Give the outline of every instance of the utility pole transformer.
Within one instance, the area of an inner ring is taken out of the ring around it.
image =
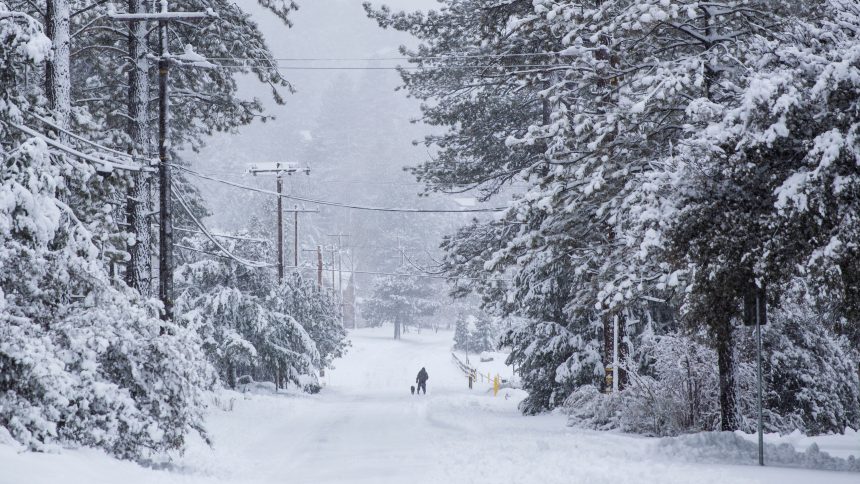
[[[159,83],[159,127],[158,140],[159,162],[159,213],[160,217],[159,230],[159,295],[164,307],[162,319],[166,321],[173,319],[173,235],[171,201],[170,197],[172,180],[168,146],[169,112],[168,90],[169,86],[169,72],[168,25],[171,20],[182,20],[199,19],[217,16],[211,10],[204,12],[169,12],[167,0],[162,0],[160,13],[141,12],[109,15],[112,20],[126,22],[157,21],[159,29],[159,52],[158,61]]]

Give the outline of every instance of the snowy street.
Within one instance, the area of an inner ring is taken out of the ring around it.
[[[5,484],[276,483],[540,483],[573,482],[606,483],[857,483],[857,474],[741,465],[698,464],[682,455],[659,455],[656,439],[568,429],[561,414],[525,418],[516,410],[516,397],[504,399],[505,389],[495,399],[485,383],[470,392],[450,358],[451,332],[409,332],[400,342],[391,339],[390,327],[352,331],[353,347],[327,376],[328,386],[318,395],[243,396],[232,392],[224,395],[220,404],[227,407],[230,396],[236,397],[233,413],[212,408],[209,419],[214,449],[195,441],[176,467],[168,471],[144,469],[132,463],[114,460],[96,451],[63,451],[59,454],[17,453],[10,445],[0,445],[0,483]],[[427,396],[410,396],[409,387],[421,365],[426,367],[430,376]]]

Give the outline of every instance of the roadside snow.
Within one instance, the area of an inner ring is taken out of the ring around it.
[[[564,415],[521,416],[515,407],[524,395],[520,390],[503,389],[497,398],[481,386],[470,392],[465,380],[451,361],[451,332],[408,334],[396,342],[387,328],[352,331],[353,348],[326,376],[326,388],[318,395],[223,392],[216,396],[207,422],[214,442],[212,449],[199,441],[191,441],[189,451],[167,470],[154,470],[115,460],[93,450],[67,450],[57,454],[23,453],[0,436],[0,484],[146,484],[395,483],[400,484],[535,483],[748,483],[858,483],[858,473],[740,465],[755,460],[746,440],[733,434],[702,434],[664,440],[567,428]],[[844,436],[782,438],[802,453],[814,441],[824,449],[835,449],[840,457],[860,454],[856,434]],[[412,396],[408,390],[421,366],[428,368],[428,395]],[[481,369],[502,374],[504,367]]]

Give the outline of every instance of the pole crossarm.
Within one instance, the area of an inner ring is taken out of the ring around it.
[[[285,174],[290,175],[294,173],[303,172],[308,176],[310,173],[310,167],[305,167],[303,168],[296,163],[284,162],[276,162],[272,163],[266,163],[249,165],[248,172],[254,175],[261,174],[275,174],[279,176]]]

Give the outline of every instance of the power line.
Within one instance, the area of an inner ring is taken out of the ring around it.
[[[84,153],[74,148],[68,146],[53,139],[26,126],[13,123],[9,124],[20,131],[33,137],[38,138],[55,148],[82,159],[101,166],[105,169],[110,170],[116,169],[130,171],[151,171],[152,168],[132,165],[129,165],[121,161],[109,157],[101,158]]]
[[[416,213],[481,213],[498,212],[508,210],[503,207],[468,209],[429,209],[407,208],[375,207],[349,204],[309,198],[286,194],[280,194],[274,191],[257,188],[205,175],[180,165],[171,165],[191,175],[212,181],[243,189],[303,202],[335,207],[369,211]]]
[[[448,279],[461,279],[481,281],[513,282],[511,279],[497,278],[486,278],[462,276],[449,276],[430,274],[400,273],[376,271],[369,271],[353,270],[348,272],[356,274],[379,275],[406,277],[413,277],[450,280]]]
[[[217,64],[218,67],[227,68],[264,67],[271,67],[281,70],[293,71],[306,70],[310,71],[317,70],[327,71],[336,70],[347,70],[370,71],[376,70],[389,71],[412,71],[435,70],[454,70],[511,68],[522,69],[547,68],[554,67],[562,67],[562,66],[551,64],[522,64],[500,65],[469,65],[457,66],[447,65],[423,67],[425,66],[310,66],[280,65],[276,63],[264,63],[249,63]]]
[[[476,59],[490,59],[511,58],[534,57],[542,56],[549,57],[574,57],[576,54],[562,52],[532,52],[527,53],[485,54],[452,54],[421,56],[422,55],[408,56],[376,57],[280,57],[264,58],[242,57],[210,57],[206,60],[224,60],[233,61],[244,60],[267,61],[324,62],[361,61],[366,61],[370,62],[377,61],[420,60]]]
[[[171,191],[187,214],[203,233],[224,255],[245,266],[256,268],[270,267],[274,265],[263,262],[253,261],[238,257],[228,250],[210,234],[206,228],[194,215],[183,195],[173,187],[171,187]]]
[[[263,243],[268,243],[269,241],[263,239],[247,237],[238,236],[226,234],[210,233],[214,237],[225,238],[237,240],[254,242]],[[207,235],[204,232],[196,230],[180,227],[173,227],[173,230],[187,233],[191,233],[203,235]]]
[[[122,158],[127,158],[133,161],[139,162],[145,166],[149,166],[152,162],[152,160],[133,155],[128,153],[124,153],[92,141],[70,131],[61,127],[47,119],[33,113],[26,113],[30,116],[52,128],[64,133],[73,138],[103,151],[106,151]]]

